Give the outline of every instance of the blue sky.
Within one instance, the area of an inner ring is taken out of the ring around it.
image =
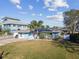
[[[20,19],[24,21],[26,21],[26,23],[28,23],[33,20],[40,20],[44,21],[44,24],[52,26],[64,26],[63,23],[63,12],[71,9],[79,9],[79,0],[0,0],[0,18],[7,16],[10,17]]]

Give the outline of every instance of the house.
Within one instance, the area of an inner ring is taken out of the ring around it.
[[[23,31],[25,30],[21,31],[16,31],[13,36],[16,38],[22,39],[33,40],[35,39],[32,32],[28,30]]]
[[[2,30],[6,30],[9,29],[13,36],[13,37],[18,38],[33,39],[34,39],[32,34],[27,26],[27,23],[24,22],[18,19],[16,19],[8,17],[6,17],[2,18],[0,29],[1,28]]]
[[[36,38],[45,39],[50,39],[51,37],[51,33],[53,32],[49,29],[43,28],[38,28],[40,29],[36,29],[34,30],[35,36]]]
[[[62,27],[59,27],[55,26],[49,29],[53,30],[52,31],[52,39],[55,39],[61,37],[63,35],[61,35],[63,31],[62,32]]]
[[[41,34],[41,36],[47,39],[54,39],[59,38],[60,35],[61,37],[61,31],[62,33],[61,28],[47,28],[49,29],[43,28],[39,28],[41,29],[37,29],[35,30],[36,34],[42,33]],[[36,36],[38,36],[37,34]],[[39,38],[40,38],[40,37],[39,36]]]
[[[26,23],[21,21],[21,20],[8,17],[4,17],[3,19],[2,17],[2,24],[3,22],[2,28],[5,29],[10,29],[12,31],[22,30],[26,30],[27,28],[27,24]]]

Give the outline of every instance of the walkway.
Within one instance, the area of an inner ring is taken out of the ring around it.
[[[10,43],[20,41],[24,41],[26,39],[2,39],[4,40],[0,40],[0,46]]]

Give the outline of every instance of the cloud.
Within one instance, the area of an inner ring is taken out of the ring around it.
[[[44,0],[45,7],[47,7],[49,11],[54,11],[58,8],[60,7],[64,7],[69,8],[69,6],[66,0]]]
[[[63,18],[63,13],[62,12],[58,12],[56,15],[48,16],[47,15],[47,19],[58,21],[63,21],[64,17]]]
[[[48,8],[49,11],[56,11],[58,9],[54,8]]]
[[[19,12],[19,13],[24,15],[28,13],[26,12],[23,11]]]
[[[35,16],[37,14],[33,13],[32,16]]]
[[[42,16],[44,14],[40,13],[39,16]]]
[[[23,8],[19,5],[17,5],[15,6],[19,9],[21,9]]]
[[[39,2],[39,0],[36,0],[36,2]]]
[[[34,6],[30,5],[28,6],[31,11],[33,8],[33,7]]]
[[[18,9],[22,9],[21,5],[20,7],[21,1],[21,0],[10,0]]]
[[[69,6],[66,1],[67,0],[57,0],[53,3],[57,4],[55,5],[59,7],[64,7],[69,8]]]

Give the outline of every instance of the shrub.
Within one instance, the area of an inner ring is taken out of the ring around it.
[[[75,33],[77,34],[70,34],[70,40],[71,42],[75,42],[79,43],[79,33]]]
[[[45,37],[45,33],[39,33],[38,35],[40,39],[44,39]]]
[[[6,33],[9,35],[11,35],[10,29],[7,29],[0,31],[0,36],[4,35]]]

